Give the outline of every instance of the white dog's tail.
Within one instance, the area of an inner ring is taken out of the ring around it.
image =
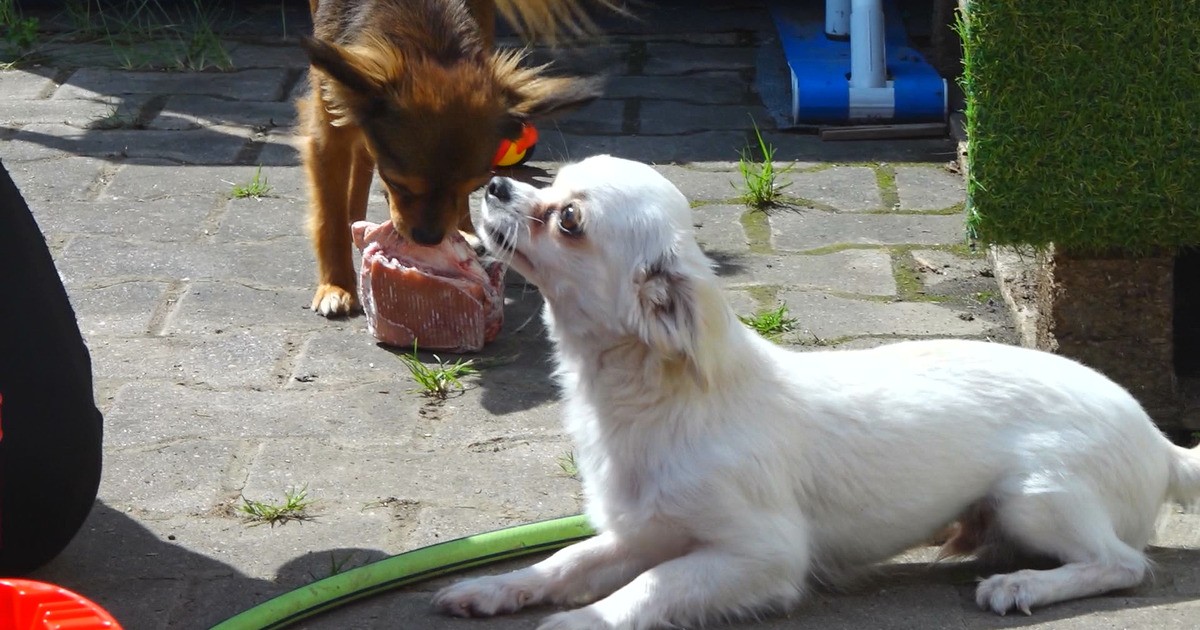
[[[1168,490],[1169,496],[1175,501],[1185,506],[1194,506],[1200,498],[1200,447],[1189,449],[1173,445],[1173,460],[1171,464],[1171,471],[1170,484]]]

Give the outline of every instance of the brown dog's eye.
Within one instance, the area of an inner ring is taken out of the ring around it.
[[[568,205],[559,210],[559,219],[558,224],[561,231],[568,235],[575,236],[581,233],[581,214],[577,208],[573,205]]]
[[[410,202],[416,197],[410,190],[403,186],[397,185],[392,185],[391,187],[395,195],[403,202]]]

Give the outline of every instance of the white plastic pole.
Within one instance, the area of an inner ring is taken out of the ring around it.
[[[850,36],[850,26],[851,0],[826,0],[826,10],[825,8],[826,19],[825,32],[827,36],[839,39],[844,39]]]
[[[886,80],[884,19],[881,0],[851,0],[850,22],[851,66],[850,88],[880,88],[885,86]]]

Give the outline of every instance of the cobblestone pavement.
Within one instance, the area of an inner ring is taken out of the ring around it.
[[[58,261],[94,360],[97,399],[106,417],[106,465],[98,504],[74,544],[35,577],[77,589],[105,605],[130,628],[202,628],[317,577],[437,541],[581,511],[579,484],[559,464],[572,449],[562,431],[535,291],[511,277],[503,336],[476,358],[481,368],[462,394],[440,403],[421,397],[395,353],[373,343],[361,317],[329,322],[308,310],[315,265],[302,227],[305,214],[302,174],[292,142],[296,119],[291,100],[305,89],[305,64],[292,35],[305,29],[303,14],[290,15],[288,37],[267,11],[253,14],[230,34],[234,72],[125,72],[103,46],[65,44],[50,63],[0,72],[0,155],[30,203]],[[950,139],[837,143],[775,129],[753,88],[756,56],[773,34],[769,18],[757,3],[663,3],[644,8],[641,21],[606,20],[607,38],[578,50],[535,53],[558,58],[561,67],[609,75],[606,97],[566,119],[543,125],[537,160],[520,175],[546,182],[560,163],[603,151],[653,163],[694,201],[698,237],[719,265],[731,301],[742,315],[784,304],[798,323],[781,341],[800,349],[861,348],[903,338],[962,337],[1013,342],[1016,338],[985,259],[966,245],[963,226],[964,187]],[[924,565],[929,549],[917,550],[846,593],[820,593],[790,616],[767,618],[763,628],[987,628],[1008,626],[1191,628],[1199,615],[1196,519],[1175,513],[1166,521],[1156,580],[1139,589],[1005,619],[978,612],[971,602],[975,565]],[[347,607],[303,625],[314,628],[532,628],[541,612],[486,622],[443,619],[428,611],[429,592],[445,582],[436,580]],[[739,202],[738,154],[753,141],[752,120],[776,148],[789,207],[756,213]],[[279,500],[288,488],[307,488],[315,519],[278,526],[249,526],[236,513],[242,499]],[[260,165],[271,194],[261,198],[231,198],[233,186],[251,181]],[[370,216],[383,219],[382,198],[376,194]]]

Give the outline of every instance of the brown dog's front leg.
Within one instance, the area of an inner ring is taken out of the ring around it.
[[[358,307],[356,296],[356,277],[353,264],[350,226],[351,210],[349,203],[357,197],[352,187],[353,159],[355,148],[361,141],[361,133],[355,128],[335,127],[327,123],[327,115],[318,103],[319,112],[312,112],[322,124],[314,124],[304,145],[304,162],[309,184],[310,211],[308,226],[318,266],[318,284],[311,306],[314,312],[327,317],[348,315]],[[365,207],[365,193],[361,204]]]

